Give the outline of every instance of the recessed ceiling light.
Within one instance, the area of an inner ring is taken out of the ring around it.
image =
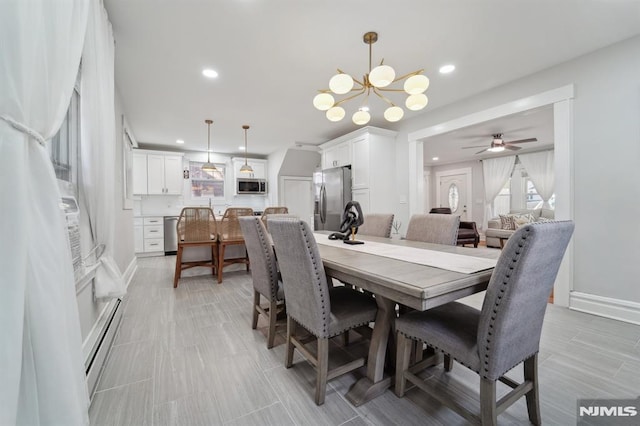
[[[218,77],[218,73],[215,70],[211,69],[204,69],[202,72],[203,75],[209,78],[214,78]]]
[[[439,72],[442,74],[446,74],[450,73],[455,70],[455,66],[451,64],[449,64],[441,67],[440,66]]]
[[[245,150],[245,147],[243,146],[239,146],[238,149],[241,150]]]
[[[439,157],[433,157],[432,160],[434,161],[438,161],[439,159]]]
[[[178,139],[177,138],[176,143],[180,144],[184,144],[184,140],[180,139]]]

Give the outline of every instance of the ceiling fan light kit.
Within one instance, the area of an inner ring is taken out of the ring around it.
[[[399,121],[404,116],[404,110],[383,94],[383,92],[403,92],[409,95],[405,102],[405,106],[410,110],[417,111],[427,107],[428,99],[424,93],[429,86],[429,79],[423,74],[424,70],[419,70],[397,77],[394,69],[390,66],[384,64],[382,60],[379,66],[372,68],[372,46],[378,39],[378,34],[374,32],[366,32],[363,37],[364,43],[369,45],[369,72],[363,76],[362,82],[339,69],[337,74],[332,77],[329,82],[329,89],[320,90],[313,100],[313,104],[316,109],[324,111],[328,120],[335,122],[342,120],[347,112],[339,105],[364,95],[365,99],[361,106],[352,116],[352,121],[357,125],[363,125],[368,123],[371,117],[368,111],[368,97],[372,93],[389,105],[384,112],[384,116],[387,121],[394,122]],[[389,87],[398,81],[404,81],[403,89]],[[332,94],[339,95],[351,94],[346,97],[337,101]]]
[[[538,138],[530,138],[511,141],[503,141],[503,133],[497,133],[492,135],[493,139],[489,147],[477,152],[476,151],[476,155],[486,152],[497,153],[501,152],[505,150],[509,150],[516,151],[522,148],[514,145],[516,144],[532,142],[536,142]],[[461,149],[476,148],[482,146],[470,146],[468,147],[464,147]]]

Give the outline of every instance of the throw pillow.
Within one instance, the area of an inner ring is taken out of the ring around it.
[[[541,218],[538,218],[537,222],[542,223],[548,222],[552,222],[555,220],[553,219],[552,219],[544,217],[539,217]]]
[[[505,230],[515,230],[515,225],[513,219],[513,215],[499,215],[499,216],[501,223],[501,228]]]
[[[532,223],[535,221],[532,215],[530,214],[517,214],[513,216],[514,229],[517,229],[527,224]]]

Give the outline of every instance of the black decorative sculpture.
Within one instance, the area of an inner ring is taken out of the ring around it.
[[[347,244],[363,244],[364,242],[355,240],[355,234],[357,233],[358,227],[364,223],[364,217],[359,202],[355,201],[349,201],[345,207],[342,216],[342,221],[340,227],[340,233],[333,233],[329,235],[329,239],[342,239]]]

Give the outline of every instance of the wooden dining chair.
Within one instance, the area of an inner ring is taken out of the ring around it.
[[[244,245],[244,240],[238,218],[244,216],[253,216],[253,210],[250,208],[227,208],[218,226],[218,263],[217,267],[218,283],[221,283],[223,279],[223,267],[238,263],[244,263],[249,272],[249,258],[245,251],[245,256],[231,259],[225,259],[225,250],[227,246],[234,245]]]
[[[278,214],[288,214],[288,208],[283,206],[281,207],[266,207],[261,216],[261,218],[262,222],[267,230],[268,230],[268,228],[267,219],[269,215]]]
[[[212,268],[212,274],[215,276],[217,265],[216,261],[217,243],[217,230],[215,217],[211,208],[199,207],[188,207],[182,209],[176,228],[178,245],[177,252],[173,287],[177,288],[179,280],[181,276],[182,270],[198,266],[205,266]],[[210,246],[211,250],[211,259],[209,260],[183,262],[182,258],[184,247],[197,247],[199,246]]]
[[[481,311],[456,301],[423,312],[415,311],[396,319],[397,345],[395,393],[402,398],[408,380],[437,400],[457,412],[471,422],[480,422],[484,425],[496,425],[498,415],[522,396],[526,396],[528,414],[530,422],[539,426],[541,421],[538,396],[537,359],[541,331],[549,293],[553,287],[559,267],[574,229],[573,221],[528,224],[517,230],[507,243],[499,258],[490,280]],[[480,375],[480,416],[472,413],[457,402],[461,399],[444,392],[441,386],[430,386],[417,375],[431,359],[424,360],[422,365],[409,366],[413,340],[424,342],[433,350],[445,353],[445,371],[451,371],[453,359]],[[520,363],[524,363],[524,383],[518,383],[503,375]],[[514,390],[496,402],[496,381],[504,383]]]
[[[379,237],[389,238],[391,233],[392,225],[394,217],[394,214],[366,214],[364,217],[364,223],[358,227],[358,234]]]
[[[296,218],[277,217],[268,220],[282,277],[286,303],[287,317],[286,369],[293,366],[294,347],[316,368],[316,380],[315,401],[317,405],[323,405],[325,398],[327,381],[365,365],[365,358],[360,358],[332,370],[328,371],[329,339],[342,334],[347,331],[370,323],[375,320],[377,305],[372,297],[343,286],[330,288],[327,280],[318,248],[311,229],[307,223]],[[317,351],[310,350],[306,345],[309,341],[297,335],[296,328],[298,324],[317,339]]]
[[[254,291],[254,299],[252,313],[252,328],[256,329],[260,313],[266,318],[269,324],[267,336],[267,348],[273,348],[276,331],[276,318],[278,309],[284,307],[284,293],[281,282],[271,240],[260,218],[256,216],[245,216],[239,218],[240,224],[251,265],[251,273]],[[265,310],[260,303],[262,296],[270,303]]]
[[[405,239],[410,240],[438,244],[453,245],[457,245],[457,235],[459,227],[460,217],[456,215],[446,214],[416,214],[410,218]]]

